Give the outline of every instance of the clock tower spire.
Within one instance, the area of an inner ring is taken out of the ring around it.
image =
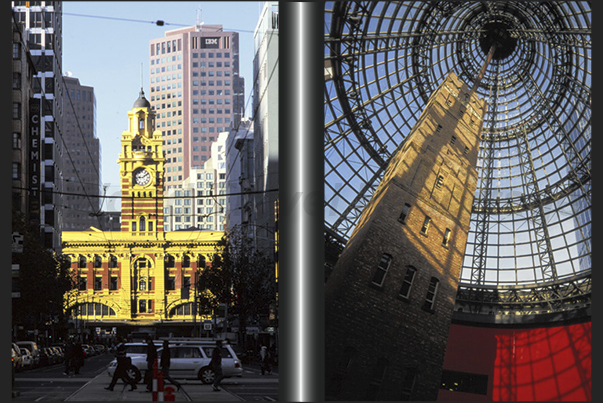
[[[164,160],[162,146],[162,135],[160,131],[155,130],[156,114],[151,108],[150,102],[145,98],[142,87],[138,99],[134,102],[133,109],[128,112],[129,121],[128,130],[122,133],[121,146],[118,162],[120,166],[121,190],[121,231],[127,231],[133,234],[146,235],[163,231],[163,192]]]

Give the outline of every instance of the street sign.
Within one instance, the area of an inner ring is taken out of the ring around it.
[[[17,232],[13,232],[12,235],[12,253],[23,253],[23,235]]]

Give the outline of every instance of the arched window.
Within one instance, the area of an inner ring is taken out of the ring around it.
[[[381,257],[378,267],[374,275],[372,282],[374,285],[381,286],[383,285],[383,282],[392,260],[392,256],[384,252]]]
[[[371,377],[369,380],[369,384],[367,390],[366,395],[364,400],[370,401],[371,400],[377,400],[380,389],[382,383],[389,363],[387,359],[383,358],[379,358],[375,364],[373,368],[373,372]]]
[[[346,376],[351,365],[353,359],[357,352],[355,348],[348,346],[344,350],[343,354],[338,364],[329,380],[328,384],[324,386],[326,386],[326,397],[337,398],[340,393]]]
[[[432,312],[434,311],[435,300],[438,292],[439,280],[435,277],[431,277],[431,280],[428,289],[423,307],[426,310]]]
[[[416,274],[416,270],[413,266],[408,266],[399,295],[400,297],[404,299],[408,299],[410,295],[410,293],[415,275]]]
[[[182,262],[182,267],[185,268],[190,268],[190,256],[186,255],[183,255]]]
[[[104,316],[115,316],[116,314],[113,308],[101,303],[82,303],[70,309],[70,314],[76,317],[81,316],[97,316],[95,317]]]
[[[101,268],[102,266],[102,259],[100,255],[95,255],[94,258],[94,268]]]
[[[145,279],[141,279],[139,282],[139,291],[146,291],[147,289],[147,284]]]
[[[87,266],[87,260],[85,255],[80,255],[79,257],[78,268],[86,268]]]
[[[405,223],[406,220],[408,216],[411,206],[410,204],[405,204],[402,209],[402,211],[398,219],[399,222]]]
[[[193,311],[192,307],[192,303],[188,303],[180,305],[179,305],[169,310],[169,317],[177,316],[190,315],[191,315],[192,311]]]
[[[175,266],[175,259],[173,255],[169,255],[169,254],[165,256],[165,267],[168,268],[174,268]]]
[[[118,261],[116,256],[114,255],[110,255],[109,266],[109,268],[117,268],[118,266]]]
[[[143,216],[141,216],[139,222],[139,231],[145,231],[146,229],[145,221],[145,217]]]
[[[139,129],[144,129],[145,124],[144,123],[144,118],[140,118],[139,121]]]

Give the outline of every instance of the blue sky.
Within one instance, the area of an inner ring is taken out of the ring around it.
[[[97,109],[96,114],[97,136],[100,140],[102,153],[101,161],[102,183],[107,186],[107,195],[119,195],[119,167],[117,162],[122,132],[127,129],[127,114],[138,97],[141,85],[141,63],[145,93],[149,98],[149,40],[163,36],[166,31],[194,25],[197,20],[197,10],[201,8],[200,21],[206,24],[222,24],[225,30],[239,31],[240,53],[240,76],[245,78],[246,116],[251,109],[250,93],[252,88],[253,33],[259,18],[262,2],[228,2],[224,1],[208,2],[183,1],[137,2],[93,2],[65,1],[63,5],[63,46],[62,69],[64,75],[68,71],[84,85],[94,87]],[[102,207],[104,211],[119,210],[119,200],[107,199]],[[165,21],[165,26],[157,26],[154,22],[158,20]]]

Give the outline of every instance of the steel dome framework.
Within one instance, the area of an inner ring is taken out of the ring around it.
[[[325,198],[325,238],[327,254],[334,256],[345,243],[381,178],[390,158],[402,144],[423,110],[430,96],[449,73],[453,72],[470,86],[477,84],[476,92],[488,103],[477,167],[479,178],[472,211],[471,226],[457,296],[457,311],[486,315],[532,314],[589,311],[591,289],[591,10],[589,2],[434,2],[430,1],[386,2],[357,1],[353,2],[327,2],[325,6],[324,58],[325,62],[324,146]],[[481,79],[476,80],[493,42],[497,48]]]

